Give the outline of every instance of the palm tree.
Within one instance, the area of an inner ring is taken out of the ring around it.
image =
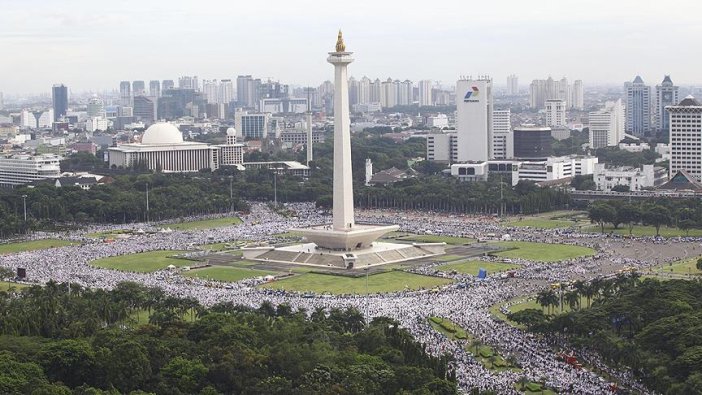
[[[580,295],[576,292],[578,291],[570,291],[565,293],[564,298],[566,302],[569,306],[571,310],[579,310],[580,308]]]

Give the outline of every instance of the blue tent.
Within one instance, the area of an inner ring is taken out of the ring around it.
[[[487,275],[487,270],[483,268],[481,268],[479,269],[478,278],[481,279],[485,279]]]

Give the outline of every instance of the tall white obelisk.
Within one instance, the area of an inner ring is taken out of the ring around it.
[[[327,61],[333,65],[335,69],[334,120],[334,161],[333,184],[333,216],[332,227],[334,231],[348,231],[354,228],[354,216],[350,132],[349,98],[348,91],[347,66],[354,60],[351,56],[352,52],[347,52],[343,40],[341,31],[339,31],[336,46],[336,52],[330,52]]]

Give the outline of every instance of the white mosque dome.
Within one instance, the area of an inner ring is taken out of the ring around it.
[[[230,136],[236,136],[236,129],[232,127],[229,127],[226,132],[227,135]]]
[[[146,130],[142,138],[142,144],[178,144],[183,143],[183,135],[175,125],[163,122],[161,123],[155,123]]]

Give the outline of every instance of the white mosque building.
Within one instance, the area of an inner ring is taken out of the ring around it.
[[[109,166],[117,168],[127,168],[141,165],[146,166],[149,170],[165,172],[197,172],[203,169],[215,170],[222,166],[240,166],[243,162],[243,144],[237,144],[235,128],[227,129],[226,145],[212,145],[204,143],[184,141],[182,134],[175,125],[168,123],[156,123],[149,127],[142,136],[141,143],[131,143],[109,148]]]

